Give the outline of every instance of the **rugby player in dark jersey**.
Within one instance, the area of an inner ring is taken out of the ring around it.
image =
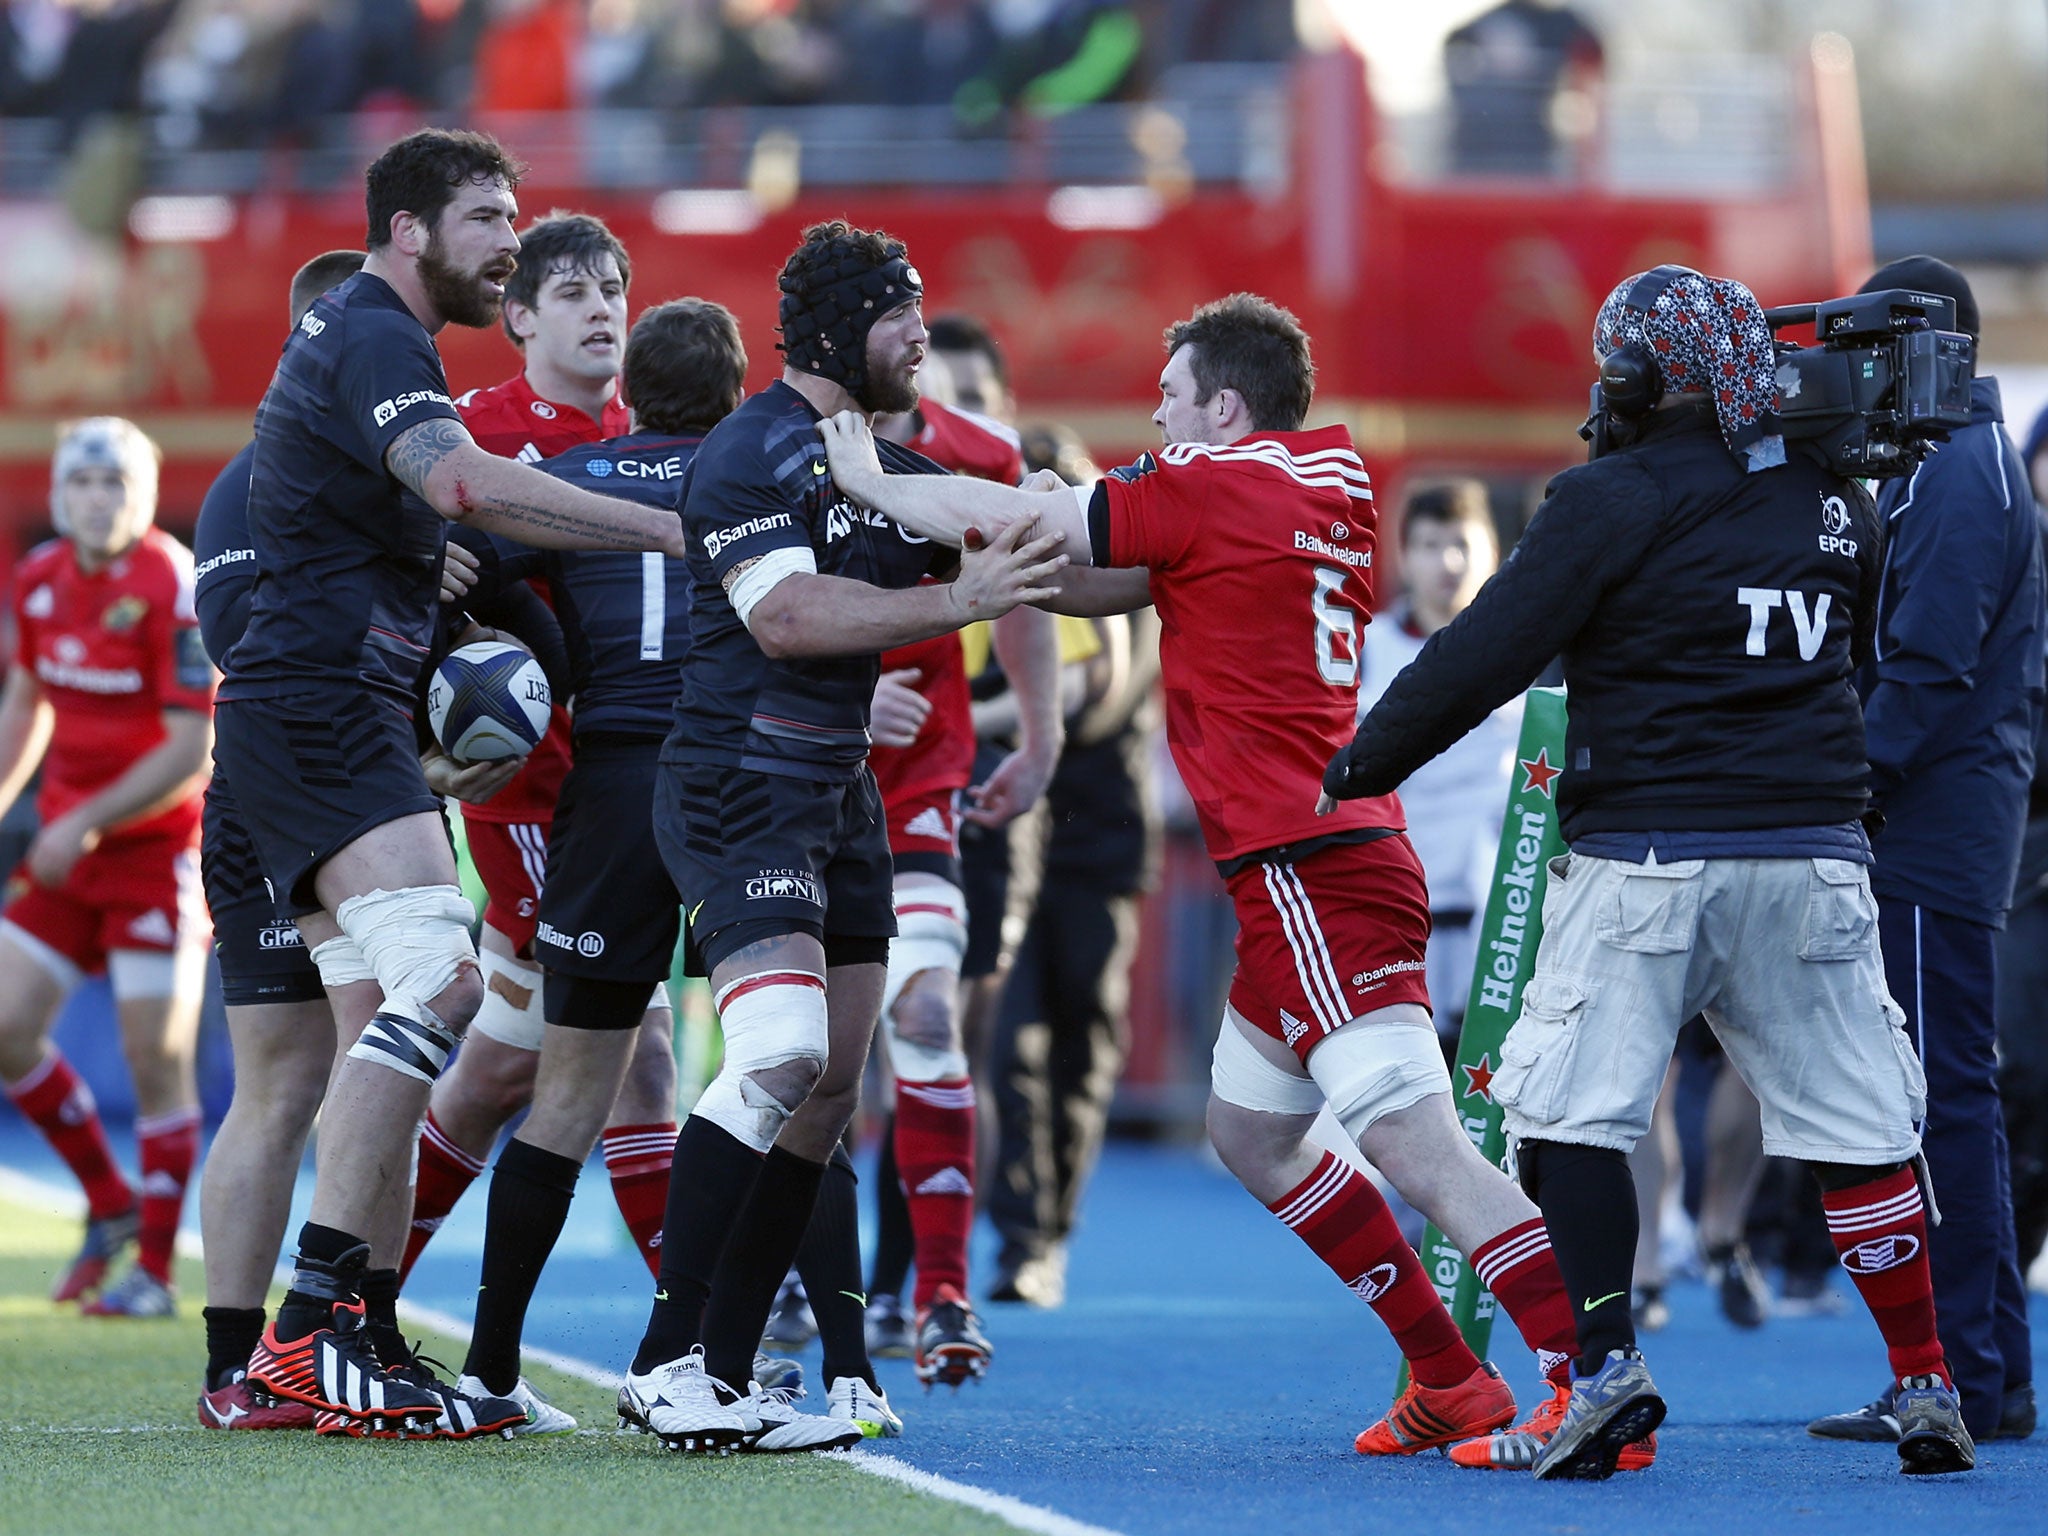
[[[690,576],[683,563],[628,552],[541,552],[493,537],[479,550],[486,579],[545,578],[568,644],[573,698],[573,762],[555,811],[539,910],[535,957],[544,968],[544,1029],[530,1110],[494,1167],[474,1331],[460,1387],[523,1402],[540,1432],[571,1432],[576,1421],[535,1395],[519,1373],[521,1333],[531,1294],[565,1220],[579,1171],[611,1114],[647,1015],[668,1021],[667,979],[680,929],[680,899],[653,841],[653,791],[690,634]],[[633,412],[628,433],[561,453],[536,467],[567,482],[673,509],[679,502],[685,472],[705,433],[739,403],[747,363],[735,319],[715,302],[684,298],[646,311],[630,331],[623,373]]]
[[[412,691],[430,648],[449,520],[546,546],[681,552],[681,526],[672,512],[591,494],[479,449],[459,422],[431,336],[444,324],[491,324],[514,266],[517,165],[487,136],[426,129],[391,146],[367,171],[368,257],[364,270],[315,302],[289,340],[258,414],[250,486],[250,541],[257,563],[248,627],[224,660],[226,706],[219,721],[216,758],[230,777],[265,880],[287,916],[327,911],[342,932],[313,953],[325,976],[374,977],[384,1000],[348,1054],[328,1094],[311,1217],[300,1232],[298,1266],[285,1301],[250,1358],[250,1389],[360,1422],[417,1426],[471,1413],[450,1389],[403,1380],[380,1364],[361,1327],[361,1278],[372,1259],[371,1225],[409,1177],[412,1141],[432,1083],[482,997],[470,927],[439,805],[414,750]]]
[[[895,931],[886,827],[867,759],[869,710],[882,650],[992,617],[1048,592],[1064,559],[1022,525],[962,560],[952,582],[918,586],[925,573],[954,569],[952,554],[848,503],[833,487],[816,427],[825,414],[909,410],[924,346],[920,281],[899,242],[837,222],[811,227],[780,275],[783,379],[748,400],[708,435],[688,472],[683,503],[693,584],[691,644],[655,796],[655,835],[710,973],[724,1033],[725,1061],[678,1136],[655,1305],[619,1401],[621,1416],[683,1449],[802,1449],[837,1443],[845,1422],[790,1415],[748,1378],[775,1291],[799,1246],[828,1159],[850,1117],[879,1012],[888,942]],[[938,467],[906,449],[883,447],[892,468],[930,474]]]

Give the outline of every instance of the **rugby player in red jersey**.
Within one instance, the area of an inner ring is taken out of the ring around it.
[[[542,972],[532,955],[546,854],[558,797],[570,763],[568,714],[558,703],[547,734],[508,785],[486,801],[461,805],[470,854],[487,893],[479,955],[487,992],[464,1048],[436,1086],[421,1137],[412,1225],[402,1266],[404,1274],[480,1171],[502,1126],[531,1100],[542,1035]],[[518,268],[506,286],[502,325],[525,359],[520,373],[492,388],[470,391],[455,403],[474,440],[488,452],[531,464],[629,431],[630,414],[617,388],[626,348],[631,259],[621,241],[593,215],[555,213],[522,231]],[[602,1140],[615,1197],[643,1261],[654,1270],[675,1135],[670,1013],[664,1004],[649,1011],[631,1069]]]
[[[99,416],[64,428],[53,463],[52,513],[60,537],[32,551],[14,575],[14,617],[19,644],[0,698],[0,814],[41,764],[40,831],[9,882],[0,931],[0,1081],[83,1184],[89,1205],[85,1242],[53,1292],[60,1302],[94,1292],[84,1309],[97,1316],[172,1316],[172,1249],[201,1127],[193,1064],[208,934],[195,854],[210,743],[214,676],[193,611],[193,564],[187,549],[154,526],[160,453],[154,443],[126,419]],[[104,969],[110,975],[123,1046],[134,1080],[142,1183],[139,1200],[113,1159],[89,1089],[47,1038],[62,1003],[83,975]],[[140,1243],[134,1269],[101,1290],[111,1260],[132,1240]]]
[[[843,414],[824,424],[823,442],[842,493],[939,542],[964,541],[1028,516],[1064,538],[1073,567],[1060,573],[1060,611],[1102,614],[1155,604],[1160,612],[1168,742],[1239,916],[1238,965],[1215,1051],[1208,1128],[1224,1163],[1380,1315],[1410,1363],[1413,1380],[1391,1412],[1356,1438],[1362,1454],[1407,1454],[1502,1430],[1514,1417],[1514,1398],[1495,1370],[1472,1355],[1379,1194],[1351,1164],[1324,1150],[1308,1133],[1325,1104],[1400,1191],[1465,1251],[1555,1381],[1574,1345],[1572,1313],[1542,1220],[1525,1194],[1474,1150],[1453,1112],[1449,1078],[1434,1036],[1425,981],[1426,888],[1395,797],[1350,801],[1318,816],[1323,765],[1352,736],[1362,628],[1369,620],[1376,519],[1367,476],[1346,428],[1302,429],[1314,386],[1307,338],[1290,313],[1243,293],[1212,303],[1169,330],[1156,423],[1167,446],[1080,493],[1043,478],[1018,491],[970,481],[879,474],[863,424]]]

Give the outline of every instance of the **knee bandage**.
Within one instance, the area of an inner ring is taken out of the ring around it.
[[[385,995],[382,1014],[421,1021],[432,1017],[427,1005],[456,979],[465,965],[475,966],[476,952],[469,933],[476,916],[470,903],[453,884],[395,890],[378,890],[344,901],[334,911],[338,924],[359,949]],[[439,1018],[431,1019],[437,1027],[447,1027]]]
[[[829,1038],[824,977],[801,971],[774,971],[743,978],[721,989],[715,1000],[724,1037],[724,1059],[719,1071],[692,1111],[718,1125],[742,1142],[765,1155],[796,1105],[786,1105],[756,1082],[753,1075],[799,1061],[811,1063],[820,1074],[828,1058]]]
[[[1307,1069],[1354,1142],[1378,1119],[1411,1106],[1434,1093],[1450,1093],[1451,1082],[1434,1027],[1426,1020],[1352,1024],[1325,1038],[1310,1055]]]
[[[541,1049],[544,1033],[543,976],[541,970],[487,949],[480,952],[477,959],[485,988],[484,998],[470,1025],[472,1030],[516,1049],[537,1053]]]
[[[376,981],[377,977],[353,939],[342,933],[310,949],[310,956],[319,972],[323,987],[331,991],[353,984]]]
[[[891,1068],[901,1082],[930,1082],[967,1077],[968,1063],[956,1040],[951,1047],[940,1047],[908,1037],[899,1026],[898,1005],[910,980],[927,971],[939,970],[956,984],[967,946],[966,909],[964,895],[949,882],[936,881],[899,890],[896,897],[897,937],[890,943],[881,1014]]]
[[[460,1036],[435,1017],[431,1009],[421,1005],[423,1021],[382,1011],[374,1015],[348,1053],[348,1057],[379,1065],[421,1082],[432,1084],[442,1072]]]
[[[1227,1006],[1212,1057],[1212,1092],[1224,1103],[1251,1110],[1282,1115],[1314,1115],[1324,1107],[1324,1093],[1314,1080],[1298,1067],[1294,1073],[1265,1057],[1246,1036],[1253,1027],[1233,1008]]]

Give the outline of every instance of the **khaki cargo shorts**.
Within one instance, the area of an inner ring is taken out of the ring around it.
[[[1551,861],[1540,951],[1491,1086],[1512,1137],[1629,1150],[1646,1133],[1681,1024],[1703,1012],[1733,1064],[1761,1103],[1764,1148],[1769,1154],[1810,1161],[1876,1166],[1914,1157],[1926,1108],[1926,1078],[1883,975],[1875,900],[1863,865],[1836,859],[1723,858],[1642,864],[1567,853]]]

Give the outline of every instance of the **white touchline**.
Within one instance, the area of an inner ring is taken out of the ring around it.
[[[831,1461],[989,1515],[1033,1536],[1122,1536],[1114,1530],[1075,1519],[1010,1496],[949,1479],[887,1456],[864,1450],[816,1453]],[[86,1209],[82,1194],[0,1166],[0,1198],[66,1218],[82,1217]],[[623,1380],[619,1373],[571,1356],[523,1344],[523,1357],[606,1390],[616,1390]],[[472,1328],[451,1314],[410,1302],[401,1296],[397,1307],[402,1318],[467,1344]],[[179,1256],[197,1260],[203,1256],[199,1234],[181,1230],[176,1244]],[[281,1262],[275,1273],[279,1283],[288,1282],[292,1266]]]

